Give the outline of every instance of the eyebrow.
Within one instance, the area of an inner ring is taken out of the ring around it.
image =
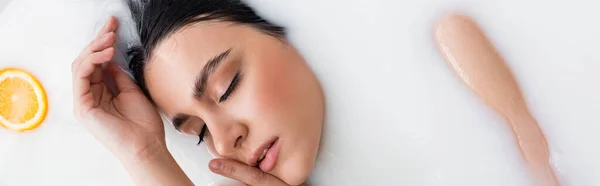
[[[218,67],[229,55],[232,49],[232,48],[229,49],[217,55],[208,61],[204,67],[203,68],[200,74],[197,76],[196,81],[194,86],[194,90],[193,94],[197,99],[202,97],[206,90],[206,85],[208,80]]]
[[[194,89],[193,94],[195,98],[201,98],[204,93],[206,89],[206,86],[208,79],[214,72],[218,67],[229,55],[232,49],[233,48],[229,48],[229,49],[217,55],[208,61],[198,76],[194,85]],[[172,124],[174,125],[175,129],[179,131],[181,126],[191,117],[185,114],[178,114],[171,119]]]

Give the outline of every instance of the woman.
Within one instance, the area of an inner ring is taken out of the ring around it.
[[[199,136],[199,143],[206,143],[210,151],[222,158],[213,160],[208,164],[211,171],[250,185],[300,185],[305,181],[314,165],[320,140],[324,108],[323,94],[318,81],[297,50],[286,41],[284,29],[261,18],[250,7],[238,0],[152,0],[148,1],[131,1],[129,5],[140,38],[140,45],[130,49],[129,67],[136,83],[111,61],[115,52],[113,45],[116,39],[117,19],[110,18],[95,40],[90,43],[73,63],[74,107],[76,117],[85,124],[91,133],[121,161],[135,182],[140,185],[192,185],[166,148],[163,125],[160,116],[154,106],[183,134]],[[107,85],[106,79],[113,79],[117,89],[112,91]],[[103,73],[102,63],[108,63]],[[111,78],[103,78],[105,73]]]

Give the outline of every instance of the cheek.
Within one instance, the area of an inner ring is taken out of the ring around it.
[[[281,119],[290,119],[290,114],[294,113],[297,99],[295,95],[297,92],[294,87],[294,82],[290,80],[289,74],[286,74],[284,68],[277,68],[277,66],[271,66],[262,69],[256,72],[253,78],[253,84],[249,92],[249,99],[245,99],[248,105],[252,105],[255,116],[260,116],[260,120],[276,120],[276,122],[285,122]]]
[[[319,87],[309,69],[303,65],[302,59],[284,55],[280,52],[273,52],[279,55],[263,56],[253,64],[247,66],[243,93],[245,97],[240,99],[240,103],[245,108],[246,116],[251,117],[250,123],[260,125],[260,127],[273,127],[288,130],[309,130],[304,126],[307,122],[316,123],[312,120],[320,120],[322,111],[322,98]]]
[[[271,80],[267,80],[260,77],[253,77],[253,80],[248,79],[250,81],[254,81],[248,87],[240,101],[236,106],[239,109],[238,112],[246,121],[246,122],[254,127],[262,128],[263,129],[276,127],[275,124],[283,122],[282,119],[290,117],[285,115],[289,109],[285,107],[292,105],[286,98],[285,91],[275,85],[280,83]]]
[[[287,78],[285,74],[263,69],[259,69],[255,70],[247,69],[240,85],[240,90],[231,104],[230,108],[234,113],[235,117],[247,124],[250,130],[256,136],[263,136],[278,135],[286,131],[293,129],[291,122],[296,120],[294,108],[296,104],[289,94],[294,91],[286,87]]]

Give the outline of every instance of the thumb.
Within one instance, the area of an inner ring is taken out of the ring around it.
[[[223,159],[214,159],[209,162],[209,166],[211,171],[213,172],[229,178],[234,179],[248,185],[257,186],[286,186],[288,185],[276,177],[267,173],[266,173],[259,169],[233,160]]]

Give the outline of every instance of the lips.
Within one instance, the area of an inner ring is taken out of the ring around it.
[[[274,137],[262,144],[260,147],[256,149],[252,156],[253,157],[248,160],[248,165],[254,166],[258,166],[262,171],[267,172],[271,171],[274,167],[276,163],[279,152],[280,147],[278,137]]]
[[[266,152],[264,157],[261,162],[260,160],[259,167],[263,172],[268,172],[272,171],[275,166],[277,162],[278,157],[281,146],[280,140],[275,140],[271,146]]]
[[[260,163],[265,157],[269,149],[270,148],[271,148],[273,144],[270,144],[268,147],[263,150],[261,155],[258,159],[257,163],[261,164]]]

